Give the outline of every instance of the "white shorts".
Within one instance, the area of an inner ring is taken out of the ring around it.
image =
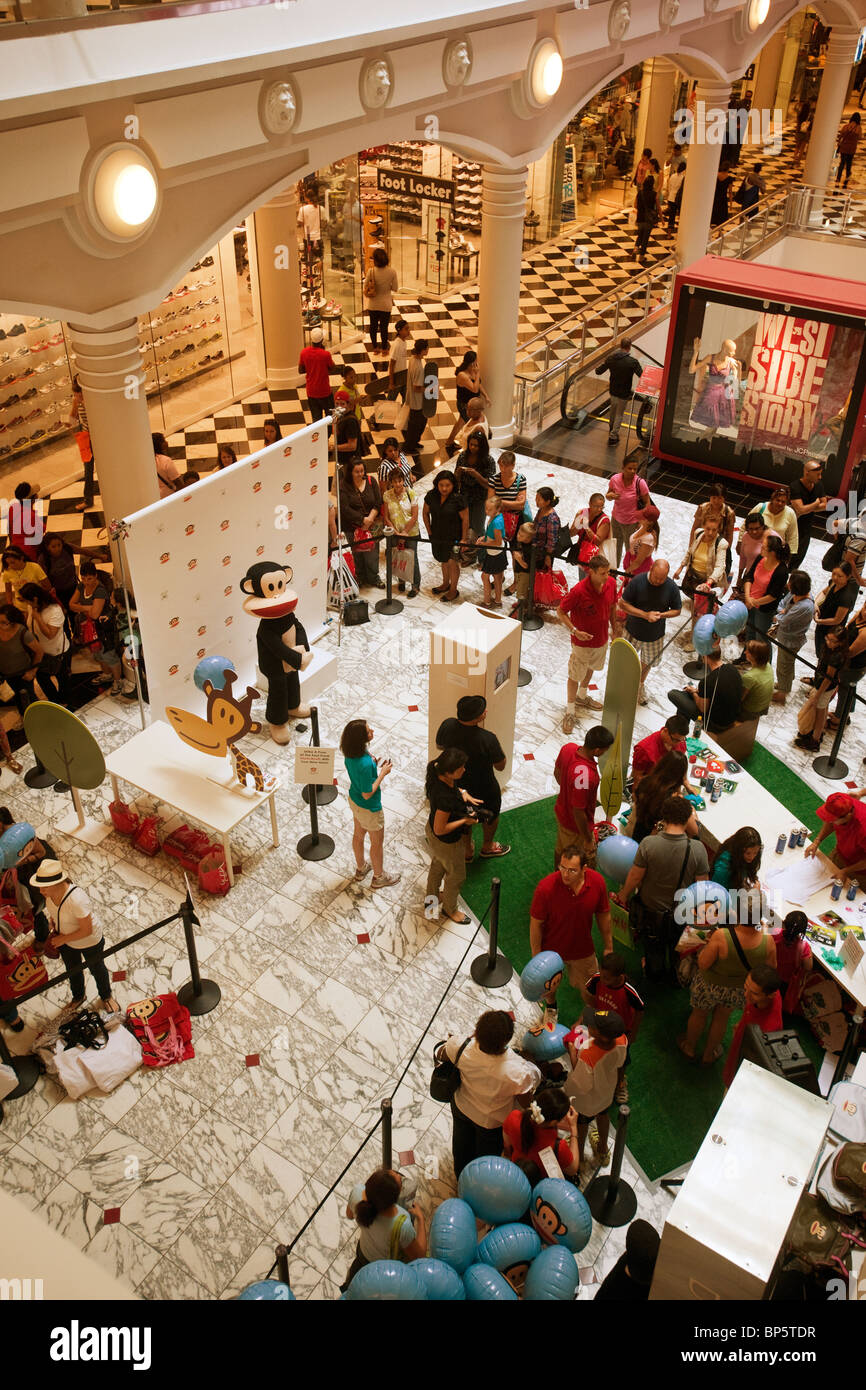
[[[570,679],[580,682],[581,678],[586,672],[601,670],[604,666],[608,649],[607,643],[600,646],[586,647],[572,644],[568,667],[568,675]]]

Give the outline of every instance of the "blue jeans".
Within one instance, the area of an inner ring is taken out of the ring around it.
[[[746,640],[766,640],[767,634],[775,616],[775,604],[770,604],[757,609],[749,609],[749,613],[745,633]]]

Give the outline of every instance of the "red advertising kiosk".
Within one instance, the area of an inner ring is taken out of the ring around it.
[[[801,473],[804,458],[818,458],[823,464],[826,495],[843,496],[857,487],[866,442],[866,284],[749,262],[706,256],[676,277],[654,446],[658,457],[758,484],[792,483]],[[832,260],[832,248],[816,243],[816,258]]]

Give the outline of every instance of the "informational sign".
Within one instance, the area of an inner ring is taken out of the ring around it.
[[[564,164],[563,171],[561,217],[563,222],[573,220],[575,216],[575,156],[573,143],[566,143],[564,151]]]
[[[294,783],[299,784],[309,784],[320,785],[332,783],[334,776],[335,749],[323,747],[300,747],[295,749]]]
[[[848,966],[852,972],[856,970],[864,955],[863,947],[853,932],[848,932],[844,936],[839,948],[839,954]]]
[[[768,447],[805,455],[809,452],[809,442],[821,421],[818,411],[835,330],[833,324],[796,316],[761,312],[758,319],[739,422],[738,441],[751,448]]]
[[[455,186],[454,180],[406,169],[384,167],[380,165],[378,169],[378,187],[380,191],[397,196],[410,196],[446,204],[453,205]]]

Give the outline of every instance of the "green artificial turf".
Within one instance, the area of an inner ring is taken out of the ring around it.
[[[722,1062],[707,1069],[684,1058],[675,1044],[690,1011],[688,990],[645,982],[638,954],[617,930],[617,912],[614,917],[615,944],[627,961],[629,976],[647,1005],[628,1071],[630,1115],[627,1144],[638,1163],[651,1180],[670,1172],[693,1158],[723,1097]],[[502,882],[498,946],[519,973],[529,959],[529,910],[533,891],[541,876],[553,870],[553,849],[556,833],[552,796],[503,813],[496,838],[513,846],[508,857],[474,861],[463,888],[463,898],[476,914],[483,914],[489,901],[491,880],[497,875]],[[772,754],[757,746],[746,767],[793,813],[793,819],[815,829],[820,823],[813,813],[821,799]],[[559,1021],[570,1025],[581,1014],[582,997],[564,982],[559,991]],[[819,1068],[823,1054],[805,1024],[799,1019],[796,1025],[806,1052]],[[733,1015],[725,1041],[727,1045],[738,1015]],[[602,945],[596,929],[596,949],[600,958]],[[491,1007],[495,1007],[496,991],[491,991]]]

